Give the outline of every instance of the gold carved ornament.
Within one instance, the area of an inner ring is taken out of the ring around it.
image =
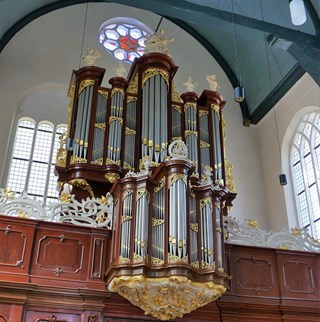
[[[61,167],[65,167],[66,166],[66,162],[67,152],[65,146],[67,139],[67,132],[65,132],[59,136],[59,147],[56,156],[56,165]]]
[[[72,155],[71,157],[70,164],[81,163],[87,163],[87,159],[86,159]]]
[[[73,105],[74,101],[75,91],[75,84],[73,84],[69,93],[70,97],[70,100],[68,106],[68,137],[70,137],[71,122],[72,118]]]
[[[200,207],[201,209],[205,207],[207,204],[212,208],[212,201],[210,197],[206,197],[208,198],[201,199],[200,202]]]
[[[99,158],[90,162],[92,163],[90,164],[97,165],[102,165],[103,163],[103,158]]]
[[[92,188],[88,182],[84,179],[73,179],[69,181],[68,182],[68,183],[75,187],[88,192],[93,199],[94,195]]]
[[[188,102],[184,104],[184,110],[185,112],[188,108],[192,108],[196,110],[197,110],[197,104],[192,102]]]
[[[142,275],[136,276],[126,276],[114,277],[109,284],[109,290],[117,293],[127,299],[134,305],[139,307],[145,311],[145,315],[150,315],[160,320],[165,321],[180,317],[215,300],[225,293],[226,289],[224,285],[215,284],[214,282],[205,282],[203,283],[195,282],[184,276],[175,276],[159,278],[148,278]]]
[[[188,135],[193,135],[197,137],[198,136],[198,132],[197,131],[185,130],[185,137],[190,136]]]
[[[181,99],[180,94],[179,94],[173,81],[172,82],[172,101],[177,102],[181,102]],[[181,114],[181,110],[180,108],[180,112]]]
[[[80,84],[79,90],[79,94],[77,95],[80,95],[83,90],[87,87],[89,86],[93,86],[95,82],[93,81],[95,80],[86,79],[88,80],[83,80]]]
[[[118,121],[122,126],[123,122],[123,119],[119,117],[111,116],[109,118],[109,124],[113,122],[114,121]]]
[[[125,130],[125,135],[135,135],[136,133],[136,131],[128,127],[126,127]]]
[[[165,177],[163,177],[159,182],[157,186],[155,186],[154,190],[154,194],[155,194],[162,190],[165,184]]]
[[[138,74],[136,74],[133,80],[130,82],[128,87],[127,90],[128,93],[132,93],[137,94],[138,92]]]
[[[173,109],[177,111],[177,112],[181,114],[181,109],[182,111],[181,106],[173,104],[172,107]]]
[[[119,93],[117,92],[121,93],[122,96],[124,96],[124,94],[125,94],[123,89],[122,88],[114,87],[113,89],[112,87],[111,95],[112,97],[115,93]]]
[[[143,72],[142,77],[142,86],[144,86],[145,82],[149,79],[156,76],[157,75],[161,75],[166,82],[168,87],[169,87],[169,75],[167,71],[159,68],[150,68]]]
[[[226,124],[223,115],[221,115],[222,128],[223,138],[223,142],[224,154],[225,172],[226,186],[230,193],[235,191],[235,185],[234,178],[232,174],[233,167],[230,162],[226,156],[225,148],[226,146],[226,137],[225,130]]]
[[[105,176],[106,180],[111,183],[117,182],[115,181],[119,179],[120,179],[120,175],[117,173],[107,173]]]
[[[180,179],[182,179],[186,186],[187,184],[187,175],[178,173],[174,174],[173,174],[169,176],[169,187],[171,187],[174,183]]]
[[[204,110],[199,110],[199,117],[205,116],[208,115],[208,111]]]
[[[133,96],[128,96],[127,99],[127,103],[136,102],[137,101],[137,97]]]
[[[104,123],[94,123],[94,127],[99,129],[105,131],[106,124]]]
[[[211,107],[215,112],[216,113],[219,120],[220,122],[220,106],[216,104],[211,104]]]
[[[108,98],[108,91],[99,89],[98,92],[99,94],[106,98]]]

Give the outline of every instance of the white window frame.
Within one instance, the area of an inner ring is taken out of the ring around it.
[[[290,156],[290,166],[293,183],[295,201],[296,203],[296,209],[298,217],[299,226],[302,228],[308,228],[310,235],[317,239],[320,239],[320,232],[316,230],[316,223],[320,222],[320,217],[315,219],[315,214],[312,205],[310,192],[310,188],[315,185],[317,194],[318,201],[320,204],[320,161],[316,155],[316,148],[320,150],[320,145],[315,146],[315,140],[316,132],[320,133],[320,126],[316,124],[316,120],[320,120],[320,112],[312,112],[303,116],[295,131],[291,145]],[[310,225],[303,225],[298,195],[304,191],[305,192],[308,214]],[[300,161],[302,172],[302,177],[304,185],[304,190],[298,192],[296,181],[296,174],[293,166],[299,163]],[[315,182],[309,185],[307,175],[305,159],[310,154],[315,181]],[[305,127],[304,125],[302,130],[299,130],[301,124],[309,124],[312,126],[310,138],[303,133]],[[294,148],[298,150],[300,160],[293,164],[292,153]],[[305,141],[309,142],[310,149],[309,153],[305,153],[304,146]],[[299,146],[296,145],[296,134],[300,134],[302,138]],[[315,114],[313,122],[308,121],[312,114]]]
[[[21,122],[26,121],[32,122],[34,125],[33,133],[31,150],[28,158],[22,158],[28,160],[28,164],[26,172],[26,178],[23,190],[21,191],[17,191],[16,189],[12,188],[13,191],[20,192],[25,191],[28,193],[28,187],[30,184],[30,179],[31,169],[33,162],[39,163],[34,160],[35,146],[37,135],[39,128],[42,124],[46,124],[52,127],[52,135],[50,144],[51,148],[48,156],[48,162],[38,162],[46,165],[46,182],[43,194],[37,195],[30,194],[30,197],[35,197],[40,200],[45,204],[48,198],[50,198],[51,202],[58,199],[58,193],[54,196],[48,196],[48,192],[50,183],[49,180],[54,180],[55,176],[50,176],[51,173],[50,168],[55,165],[55,160],[52,160],[54,149],[58,149],[56,138],[57,134],[61,132],[59,130],[63,127],[67,128],[67,124],[61,124],[55,125],[51,122],[46,120],[41,121],[37,123],[35,120],[29,117],[21,117],[17,122],[16,130],[14,134],[14,142],[10,160],[10,164],[7,179],[7,188],[11,189],[9,182],[11,171],[14,171],[13,167],[13,160],[18,158],[14,156],[16,146],[18,129],[19,129]]]

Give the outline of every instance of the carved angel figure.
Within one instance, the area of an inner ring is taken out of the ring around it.
[[[93,48],[88,47],[86,53],[82,55],[82,58],[86,64],[90,66],[94,64],[96,60],[97,59],[101,57],[100,53],[96,50],[92,49]]]
[[[190,75],[185,82],[184,81],[183,86],[187,87],[186,88],[186,91],[189,92],[193,92],[194,90],[198,85],[198,83],[194,82],[192,77]]]
[[[217,91],[220,87],[217,81],[216,80],[216,75],[214,74],[212,75],[207,75],[206,80],[208,81],[210,88],[210,90],[215,91]]]
[[[145,41],[145,53],[150,52],[160,52],[164,53],[168,55],[169,53],[168,48],[168,44],[174,41],[174,39],[172,38],[167,38],[163,36],[165,31],[161,29],[159,32],[156,32],[150,37]]]

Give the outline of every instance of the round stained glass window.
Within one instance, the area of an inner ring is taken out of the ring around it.
[[[117,17],[105,21],[101,26],[99,30],[99,41],[104,48],[112,55],[119,60],[130,63],[134,62],[134,59],[140,57],[144,54],[145,42],[154,32],[149,27],[137,20],[126,17]]]

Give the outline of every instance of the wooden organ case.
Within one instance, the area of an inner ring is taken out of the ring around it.
[[[84,67],[73,73],[71,87],[71,102],[69,108],[68,152],[58,160],[56,168],[61,183],[67,184],[77,199],[104,195],[110,191],[114,198],[114,219],[110,263],[107,263],[106,280],[110,291],[116,292],[158,319],[166,320],[179,317],[220,297],[225,291],[229,277],[224,271],[224,252],[223,219],[236,194],[227,190],[226,183],[222,109],[225,103],[218,92],[205,90],[199,98],[195,92],[187,92],[179,96],[174,87],[173,78],[177,69],[172,59],[164,53],[148,53],[134,61],[127,79],[116,77],[110,79],[111,89],[100,87],[105,69],[92,66]]]

